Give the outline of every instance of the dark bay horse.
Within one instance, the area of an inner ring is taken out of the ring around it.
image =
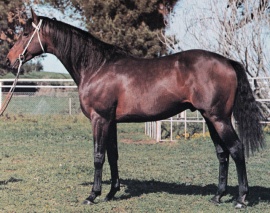
[[[18,57],[25,62],[44,52],[54,54],[64,65],[78,86],[80,102],[83,113],[91,120],[94,140],[94,165],[95,169],[93,186],[90,195],[83,203],[92,204],[97,196],[101,195],[102,171],[106,151],[111,172],[111,188],[105,200],[111,200],[120,188],[120,184],[118,172],[117,123],[122,122],[140,122],[160,120],[174,115],[186,109],[198,110],[206,120],[216,151],[219,162],[219,181],[217,194],[210,200],[215,203],[220,203],[222,196],[226,193],[229,161],[230,155],[236,164],[239,186],[239,194],[235,205],[242,208],[245,204],[245,198],[248,193],[248,185],[245,160],[245,153],[253,152],[264,146],[263,132],[259,122],[262,116],[257,103],[254,98],[243,66],[239,63],[214,53],[202,50],[191,50],[164,57],[153,59],[144,59],[135,57],[119,48],[101,41],[84,31],[59,21],[36,15],[32,10],[32,18],[28,20],[23,33],[10,51],[7,57],[7,63],[14,68],[18,68]],[[232,112],[239,125],[240,140],[231,123]],[[29,43],[30,36],[33,37]]]

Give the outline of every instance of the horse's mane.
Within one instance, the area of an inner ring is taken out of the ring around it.
[[[57,48],[63,57],[71,57],[70,60],[79,68],[83,67],[87,68],[94,69],[98,68],[104,61],[114,61],[125,56],[130,55],[130,52],[125,51],[121,48],[104,42],[96,38],[96,37],[85,31],[68,24],[52,19],[45,17],[40,16],[39,18],[43,19],[42,30],[50,35],[53,43]]]

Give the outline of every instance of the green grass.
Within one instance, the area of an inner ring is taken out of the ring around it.
[[[168,142],[157,144],[143,134],[145,124],[118,124],[119,154],[119,167],[121,182],[121,191],[116,194],[115,200],[106,203],[102,201],[110,189],[110,170],[107,162],[105,162],[103,180],[103,194],[96,200],[98,204],[90,206],[82,206],[82,201],[88,196],[91,189],[93,178],[93,150],[91,126],[88,120],[81,115],[77,116],[25,116],[9,115],[1,118],[0,127],[1,144],[0,155],[0,212],[238,212],[233,207],[232,202],[238,191],[235,167],[232,161],[230,166],[228,195],[223,198],[223,202],[219,207],[208,202],[215,192],[218,174],[218,164],[213,145],[209,138],[184,140],[172,143]],[[270,150],[269,146],[263,151],[250,158],[247,163],[250,192],[248,199],[249,203],[247,208],[240,212],[269,212],[270,208]]]

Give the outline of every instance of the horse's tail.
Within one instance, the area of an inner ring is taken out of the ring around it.
[[[233,111],[234,117],[237,122],[237,124],[240,136],[240,139],[245,147],[247,157],[251,151],[252,155],[255,151],[257,151],[265,146],[264,136],[262,126],[263,125],[259,122],[263,120],[263,115],[259,107],[259,103],[255,100],[243,65],[238,62],[230,60],[230,62],[236,72],[238,84],[234,106]]]

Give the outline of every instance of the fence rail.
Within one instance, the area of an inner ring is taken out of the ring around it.
[[[13,96],[9,105],[5,113],[18,114],[16,113],[23,114],[76,114],[81,112],[80,107],[77,89],[77,87],[72,79],[19,79],[18,82],[29,82],[27,83],[34,82],[38,84],[34,85],[17,85],[16,88],[34,88],[38,89],[34,92],[14,92]],[[0,109],[3,101],[8,93],[3,91],[3,88],[10,88],[12,85],[4,85],[5,82],[13,82],[15,79],[0,79]],[[53,83],[59,85],[50,85]]]
[[[35,82],[35,85],[17,85],[16,88],[37,88],[36,92],[15,92],[5,113],[36,114],[77,114],[81,112],[78,94],[77,87],[72,79],[20,79],[17,81],[26,83]],[[200,132],[204,137],[207,133],[207,127],[203,118],[198,112],[194,112],[184,111],[184,112],[171,118],[159,121],[145,123],[145,133],[157,141],[172,141],[178,139],[177,137],[182,137],[186,138],[190,136],[188,130],[193,129]],[[256,84],[262,84],[263,92],[267,98],[258,99],[256,100],[270,105],[270,90],[268,85],[270,85],[270,77],[265,78],[260,77],[249,79],[253,90]],[[5,85],[4,82],[13,82],[15,79],[0,79],[0,109],[7,92],[2,91],[5,87],[10,89],[11,85]],[[263,123],[270,123],[270,121],[263,121]],[[178,132],[174,133],[176,129]]]
[[[176,137],[181,137],[186,138],[190,136],[188,129],[196,129],[202,134],[200,135],[206,136],[208,129],[204,119],[198,112],[193,113],[186,111],[179,115],[166,119],[160,121],[150,122],[145,122],[145,134],[146,134],[156,140],[157,142],[162,141],[173,141],[179,139]],[[270,77],[256,77],[254,78],[249,78],[249,81],[254,91],[260,84],[260,91],[266,98],[255,99],[255,100],[264,104],[268,104],[268,107],[270,107]],[[261,123],[270,124],[269,120],[261,121]],[[236,125],[233,119],[233,125]],[[178,133],[174,131],[177,129]],[[181,130],[179,134],[179,129]],[[194,126],[191,125],[194,124]]]
[[[145,123],[145,134],[154,139],[158,142],[163,141],[174,141],[181,137],[186,139],[190,137],[190,135],[188,132],[188,128],[193,128],[194,130],[194,127],[188,127],[188,125],[192,124],[193,123],[198,125],[195,128],[199,129],[199,131],[203,137],[205,137],[208,129],[206,123],[204,119],[199,113],[200,112],[196,111],[197,116],[192,115],[192,112],[190,112],[187,110],[182,113],[181,117],[176,116],[166,119],[158,121],[148,122]],[[182,133],[181,135],[174,133],[174,132],[176,128],[182,128]],[[270,99],[255,99],[259,102],[269,102],[270,104]],[[270,120],[266,120],[268,121],[261,121],[261,123],[266,124],[270,124]],[[167,137],[162,134],[163,130],[168,132]],[[234,126],[236,126],[236,122],[235,122],[234,118],[232,118],[232,122]],[[183,125],[178,125],[181,124]]]

